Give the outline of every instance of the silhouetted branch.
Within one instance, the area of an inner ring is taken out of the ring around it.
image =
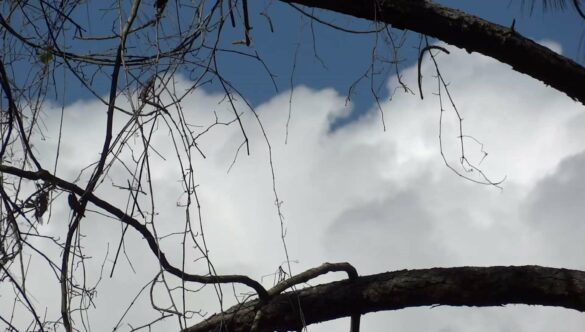
[[[425,52],[429,51],[432,49],[436,49],[448,54],[450,53],[448,50],[442,47],[434,45],[430,45],[425,47],[420,51],[418,61],[418,83],[419,91],[421,99],[424,99],[422,89],[422,75],[421,70],[422,60],[424,56]]]
[[[156,256],[162,268],[166,271],[180,278],[185,281],[194,282],[205,284],[228,283],[241,283],[254,289],[261,300],[267,300],[269,296],[265,288],[258,282],[246,276],[235,275],[201,276],[187,273],[171,265],[165,255],[159,247],[156,239],[151,233],[148,228],[137,220],[126,214],[121,210],[91,193],[87,193],[86,197],[88,201],[115,216],[124,223],[132,227],[144,237],[154,255]],[[83,195],[85,193],[84,189],[51,174],[45,170],[34,172],[24,170],[10,166],[0,165],[0,172],[3,172],[32,180],[43,180],[52,184],[64,190],[73,192],[79,195]]]
[[[441,40],[471,52],[477,52],[493,58],[510,65],[515,70],[533,77],[554,88],[565,93],[570,97],[585,104],[585,89],[573,82],[585,82],[585,68],[574,61],[555,52],[505,27],[455,9],[442,6],[429,1],[396,0],[390,1],[372,1],[350,0],[345,1],[331,0],[280,0],[286,3],[294,3],[311,7],[324,9],[365,19],[390,24],[394,28],[415,31]]]
[[[302,326],[296,306],[297,301],[303,309],[303,318],[307,325],[349,316],[356,311],[362,314],[384,310],[396,310],[410,307],[443,305],[456,306],[500,306],[508,304],[521,304],[563,307],[585,312],[585,272],[581,271],[534,266],[516,266],[507,267],[497,266],[495,267],[470,267],[438,268],[415,270],[405,270],[358,277],[355,281],[347,280],[334,282],[285,293],[276,296],[264,305],[264,311],[259,326],[259,331],[283,331],[297,330]],[[221,314],[217,314],[198,324],[184,330],[183,332],[205,332],[216,331],[221,325],[223,330],[234,332],[248,332],[255,317],[258,301],[252,301],[246,304],[235,306]]]

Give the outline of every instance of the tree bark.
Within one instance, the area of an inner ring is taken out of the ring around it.
[[[462,48],[470,52],[477,52],[498,60],[511,66],[515,70],[533,77],[554,88],[565,93],[573,99],[585,104],[585,68],[574,61],[556,53],[517,33],[513,29],[489,22],[478,17],[453,9],[441,6],[425,0],[343,0],[281,0],[282,2],[302,5],[329,10],[359,18],[390,24],[393,28],[410,30],[434,37],[452,45]]]
[[[347,280],[320,285],[278,295],[263,305],[257,300],[235,306],[223,313],[214,315],[202,322],[184,330],[186,332],[220,331],[240,332],[250,330],[255,317],[260,317],[258,324],[260,331],[279,331],[298,330],[302,325],[299,316],[299,307],[307,325],[348,316],[357,313],[362,314],[384,310],[396,310],[410,307],[440,305],[459,306],[500,306],[508,304],[525,304],[563,307],[585,312],[585,272],[581,271],[534,266],[497,267],[472,267],[438,268],[415,270],[405,270],[360,277],[353,281]],[[261,314],[257,315],[257,309],[261,309]]]

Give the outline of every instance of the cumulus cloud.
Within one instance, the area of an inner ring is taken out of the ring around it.
[[[272,275],[285,260],[273,187],[270,156],[275,174],[275,186],[284,216],[284,231],[294,273],[327,261],[349,261],[363,274],[399,269],[437,266],[535,264],[583,269],[583,191],[585,121],[583,106],[498,62],[476,54],[470,55],[449,45],[450,55],[440,55],[437,59],[464,120],[467,153],[493,181],[506,177],[502,190],[465,181],[446,168],[440,154],[438,136],[440,111],[435,93],[434,69],[429,60],[423,64],[425,99],[401,93],[383,104],[388,130],[384,132],[376,109],[356,121],[331,132],[331,122],[347,113],[344,96],[331,89],[317,91],[301,86],[295,87],[291,120],[286,140],[289,93],[278,95],[255,110],[262,127],[253,113],[241,104],[243,125],[250,140],[250,155],[240,148],[244,138],[237,124],[215,126],[197,142],[206,157],[191,155],[207,243],[219,273],[244,273],[271,285]],[[471,331],[546,331],[562,325],[565,332],[583,329],[584,317],[563,309],[517,307],[488,309],[422,308],[365,316],[364,330],[400,329],[405,330]],[[126,241],[127,254],[137,272],[133,273],[125,258],[118,264],[116,278],[104,280],[94,315],[96,329],[111,328],[133,296],[158,271],[152,255],[132,230]],[[162,125],[152,141],[152,170],[158,229],[163,235],[182,230],[185,217],[181,170],[168,132]],[[105,107],[95,101],[79,102],[66,108],[59,175],[72,181],[80,170],[99,157]],[[94,272],[99,270],[107,247],[111,253],[105,265],[108,273],[121,232],[119,223],[91,213],[83,225],[87,250],[94,251]],[[216,113],[222,122],[234,119],[222,96],[199,90],[185,98],[185,117],[194,127],[212,124]],[[124,185],[131,172],[116,162],[98,193],[124,208],[128,193],[111,186]],[[445,106],[443,136],[447,161],[458,163],[458,122],[452,110]],[[46,163],[52,163],[56,146],[57,110],[46,111],[47,140],[38,143]],[[40,229],[48,234],[63,234],[68,212],[64,194],[55,203],[51,222]],[[191,296],[190,309],[217,310],[216,302],[208,306],[215,292]],[[177,266],[181,264],[180,238],[172,237],[161,244]],[[148,301],[132,311],[130,320],[152,316]],[[310,328],[314,332],[347,328],[347,322],[339,321]],[[58,293],[39,290],[39,308],[48,304]],[[190,257],[187,268],[194,272],[205,272],[205,266]],[[408,68],[402,73],[415,88],[416,68]],[[32,287],[41,288],[41,280],[33,278]],[[116,125],[121,129],[125,119],[121,114]],[[132,157],[129,152],[120,155],[120,161]],[[197,209],[191,209],[191,217],[197,219]],[[490,154],[483,160],[482,148]],[[175,320],[166,327],[176,329]],[[178,87],[187,84],[179,78]]]

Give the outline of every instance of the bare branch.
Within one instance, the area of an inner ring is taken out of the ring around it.
[[[585,82],[585,68],[574,61],[556,53],[549,49],[513,31],[509,28],[489,22],[478,17],[428,1],[397,0],[389,1],[370,1],[350,0],[346,1],[328,0],[280,0],[286,3],[294,3],[306,6],[325,9],[369,20],[385,22],[398,29],[407,29],[437,38],[455,46],[463,48],[469,52],[477,52],[488,56],[510,65],[516,71],[529,75],[585,104],[585,90],[573,82]]]
[[[419,91],[421,99],[424,99],[422,89],[422,75],[421,70],[422,60],[426,51],[430,51],[432,49],[436,49],[448,54],[451,53],[446,49],[445,48],[438,46],[430,45],[425,47],[420,51],[420,52],[418,60],[418,83]]]
[[[471,267],[437,268],[418,270],[404,270],[359,277],[355,281],[346,280],[320,285],[278,295],[265,305],[259,331],[296,330],[302,326],[295,306],[290,305],[298,298],[303,308],[304,318],[307,324],[311,324],[348,316],[357,311],[363,314],[383,310],[396,310],[410,307],[439,305],[484,307],[511,304],[521,304],[551,306],[557,306],[585,312],[585,272],[581,271],[534,266],[497,267]],[[183,331],[184,332],[205,332],[216,331],[219,327],[234,332],[248,332],[256,315],[257,301],[252,301],[244,305],[235,306]]]
[[[227,283],[241,283],[254,289],[257,293],[260,299],[264,301],[269,298],[268,292],[260,283],[246,276],[235,275],[201,276],[187,273],[171,265],[165,255],[159,247],[156,239],[150,232],[146,226],[142,224],[137,220],[126,214],[121,210],[91,193],[87,193],[86,197],[88,201],[110,213],[118,218],[124,223],[132,227],[144,237],[154,255],[157,257],[164,270],[186,281],[206,284]],[[57,177],[44,170],[37,172],[26,171],[12,166],[0,165],[0,172],[11,174],[24,178],[32,180],[43,180],[53,184],[62,189],[83,195],[85,191],[81,188],[71,183]]]

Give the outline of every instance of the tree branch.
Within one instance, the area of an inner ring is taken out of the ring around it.
[[[325,263],[320,266],[316,268],[310,269],[303,272],[290,278],[284,280],[272,288],[268,290],[269,295],[272,296],[279,294],[289,288],[302,283],[305,283],[321,275],[326,274],[330,272],[347,272],[349,280],[356,280],[358,274],[356,270],[353,266],[348,263]]]
[[[306,283],[312,279],[330,272],[337,272],[341,271],[347,273],[350,281],[356,280],[358,276],[357,270],[350,263],[323,263],[321,266],[307,270],[297,275],[291,277],[282,281],[268,291],[269,296],[273,297],[296,285],[303,283]],[[261,306],[257,311],[250,332],[256,332],[260,331],[259,323],[262,321],[265,308]],[[360,314],[354,314],[351,315],[351,323],[350,332],[359,332],[360,318]]]
[[[76,185],[51,174],[45,170],[35,172],[23,170],[15,167],[0,164],[0,173],[10,174],[31,180],[41,180],[53,184],[61,189],[81,195],[85,194],[87,199],[88,201],[115,216],[124,223],[132,227],[142,235],[153,253],[157,258],[162,268],[166,271],[180,278],[185,281],[206,284],[233,283],[238,283],[243,284],[255,290],[261,300],[266,301],[269,297],[268,293],[264,287],[258,282],[246,276],[240,275],[215,275],[207,276],[190,274],[172,265],[158,246],[157,240],[151,233],[148,228],[137,220],[126,214],[121,210],[109,203],[101,199],[91,192],[85,193],[85,190]]]
[[[325,9],[369,20],[375,20],[390,24],[393,28],[410,30],[434,37],[452,45],[462,48],[470,52],[477,52],[496,59],[513,67],[515,71],[529,75],[581,102],[585,105],[585,90],[579,82],[585,82],[585,68],[574,61],[556,53],[549,49],[521,35],[507,27],[492,23],[464,12],[435,4],[430,1],[398,0],[387,1],[365,0],[280,0],[286,3],[294,3],[311,7]]]
[[[460,306],[500,306],[508,304],[519,304],[557,306],[585,312],[585,272],[581,271],[534,266],[517,266],[507,267],[497,266],[495,267],[471,267],[437,268],[418,270],[405,270],[360,277],[352,281],[348,280],[334,282],[278,295],[263,306],[263,313],[259,331],[277,331],[298,329],[302,326],[297,310],[299,303],[303,310],[303,318],[307,325],[348,316],[357,311],[362,314],[383,310],[396,310],[410,307],[439,305]],[[218,331],[220,327],[231,332],[249,331],[255,316],[258,301],[252,301],[248,303],[236,305],[222,314],[213,315],[206,320],[183,331],[188,332]]]

